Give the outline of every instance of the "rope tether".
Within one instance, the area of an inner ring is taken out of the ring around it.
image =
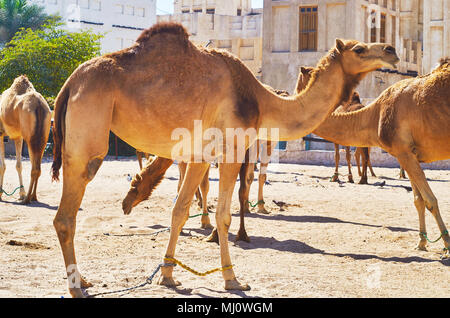
[[[24,188],[24,186],[20,186],[18,187],[11,193],[10,194],[6,192],[6,191],[1,188],[0,187],[0,192],[1,192],[7,195],[7,196],[11,196],[14,195],[15,192],[19,189]]]
[[[223,271],[227,270],[232,269],[233,265],[231,265],[219,268],[216,268],[202,273],[195,270],[182,263],[176,259],[174,258],[166,258],[168,257],[164,258],[164,261],[169,263],[165,263],[165,265],[169,265],[172,264],[172,265],[176,264],[183,268],[184,269],[198,276],[205,276],[212,273],[219,271]]]
[[[254,208],[255,207],[260,204],[265,204],[265,201],[261,200],[257,201],[257,202],[253,204],[251,201],[247,201],[247,202],[250,206]]]
[[[443,236],[448,234],[448,232],[446,229],[445,231],[441,233],[441,234],[437,239],[432,241],[433,240],[431,240],[427,237],[427,233],[425,232],[420,232],[420,235],[424,237],[429,243],[435,243],[439,241]]]

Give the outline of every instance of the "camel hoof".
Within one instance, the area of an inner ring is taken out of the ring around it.
[[[87,298],[89,296],[87,292],[84,290],[80,288],[71,288],[70,290],[69,288],[70,295],[71,293],[72,298]]]
[[[450,252],[449,248],[446,248],[446,250],[442,256],[441,257],[442,260],[449,260],[450,258]]]
[[[31,203],[31,200],[28,198],[24,198],[26,199],[20,200],[19,201],[20,204],[27,205]]]
[[[269,214],[271,213],[264,208],[262,208],[262,209],[257,211],[257,213],[264,214]]]
[[[367,178],[361,178],[358,184],[368,184],[368,182]]]
[[[86,289],[94,286],[93,284],[87,281],[82,276],[80,280],[81,287],[82,289]]]
[[[339,179],[338,175],[333,175],[333,176],[330,181],[333,182],[338,182],[339,180]]]
[[[233,280],[226,280],[225,283],[225,290],[233,290],[244,291],[248,291],[251,289],[249,285],[247,284],[241,284],[235,279]]]
[[[251,214],[250,210],[248,209],[246,209],[246,211],[245,209],[243,213],[246,214]]]
[[[205,223],[207,224],[201,224],[201,228],[203,229],[212,230],[214,229],[214,225],[213,227],[210,223]]]
[[[175,280],[171,277],[165,277],[161,275],[157,283],[159,285],[165,286],[168,287],[173,287],[180,286],[181,284],[180,282]]]
[[[350,183],[354,183],[353,177],[351,176],[348,177],[348,182]]]
[[[209,242],[213,242],[219,244],[219,241],[217,229],[213,229],[212,233],[206,238],[206,241]]]
[[[250,243],[250,239],[245,231],[239,231],[237,235],[235,240],[236,242],[238,241],[242,241]]]

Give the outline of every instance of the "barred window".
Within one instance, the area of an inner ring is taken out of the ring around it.
[[[317,51],[317,38],[318,34],[317,30],[318,26],[318,10],[316,6],[314,7],[300,7],[299,22],[299,51]]]

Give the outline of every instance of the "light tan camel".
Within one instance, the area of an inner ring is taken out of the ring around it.
[[[41,172],[40,166],[42,158],[49,135],[51,123],[51,111],[46,101],[34,88],[32,84],[24,74],[16,78],[10,88],[3,92],[1,96],[0,109],[0,136],[1,140],[0,145],[0,189],[3,189],[3,179],[6,167],[4,157],[4,149],[3,136],[8,136],[15,142],[16,158],[16,168],[19,176],[20,194],[20,201],[27,204],[33,201],[37,201],[37,185]],[[31,164],[31,175],[29,188],[26,196],[23,185],[22,172],[22,146],[24,139],[28,147]],[[3,190],[0,193],[0,199],[3,192]]]
[[[182,25],[173,23],[160,23],[144,31],[130,48],[90,60],[78,67],[65,83],[56,100],[55,113],[53,179],[59,179],[59,170],[63,165],[63,193],[54,224],[62,248],[68,279],[70,293],[74,296],[84,297],[82,288],[90,286],[79,273],[74,250],[76,216],[87,184],[93,179],[108,151],[108,138],[110,130],[133,147],[163,158],[173,158],[180,141],[172,136],[180,129],[191,136],[191,153],[183,152],[183,158],[189,159],[185,178],[173,209],[170,236],[159,281],[161,285],[174,286],[179,284],[173,277],[173,257],[180,232],[188,217],[190,204],[209,166],[209,162],[194,162],[203,156],[203,150],[211,144],[211,140],[195,134],[196,120],[201,120],[203,131],[211,128],[222,133],[223,142],[214,154],[221,159],[219,166],[219,194],[216,218],[220,247],[222,272],[226,290],[248,290],[249,286],[238,282],[235,276],[228,246],[228,230],[231,220],[230,205],[234,187],[242,162],[238,155],[237,135],[227,136],[226,130],[233,129],[278,130],[278,139],[285,140],[298,139],[316,128],[337,106],[340,101],[348,99],[353,89],[367,73],[384,66],[392,66],[399,61],[393,47],[379,43],[364,44],[354,40],[348,41],[337,40],[336,45],[319,63],[307,89],[301,94],[288,98],[280,97],[263,87],[251,72],[239,59],[227,52],[197,47],[189,41],[188,34]],[[240,141],[245,150],[258,138],[259,134]]]

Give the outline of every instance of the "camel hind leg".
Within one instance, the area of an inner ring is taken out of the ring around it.
[[[351,151],[349,146],[347,146],[345,147],[346,153],[346,158],[348,169],[348,180],[350,183],[354,183],[354,182],[351,169]]]
[[[24,201],[26,197],[26,193],[23,185],[22,170],[22,156],[23,138],[19,138],[15,140],[14,141],[15,145],[16,157],[16,169],[18,174],[20,190],[19,191],[20,198],[19,196],[19,201]]]
[[[418,248],[423,249],[425,240],[425,228],[424,206],[431,212],[438,226],[440,232],[440,236],[443,240],[446,251],[443,257],[447,258],[450,257],[450,236],[440,214],[438,202],[431,189],[426,179],[426,177],[419,163],[413,154],[403,154],[398,157],[400,164],[406,171],[410,179],[414,191],[416,208],[419,214],[420,236],[420,240]]]
[[[339,173],[338,173],[340,157],[339,150],[339,144],[334,144],[335,150],[335,172],[333,176],[332,177],[331,182],[338,182],[339,180]]]
[[[199,188],[201,193],[200,196],[201,205],[202,211],[201,224],[201,228],[206,229],[211,229],[215,228],[211,225],[208,208],[207,199],[208,194],[209,190],[209,171],[210,169],[208,165],[208,168],[202,180]],[[196,194],[199,191],[197,190]]]
[[[96,116],[90,116],[94,103],[83,103],[79,102],[72,105],[67,105],[67,110],[65,121],[64,143],[62,160],[63,176],[63,187],[61,199],[56,215],[53,222],[61,247],[68,279],[69,291],[73,297],[85,297],[83,289],[92,286],[83,277],[78,269],[74,246],[74,239],[76,227],[76,218],[88,183],[93,179],[101,165],[108,150],[108,140],[112,115],[112,107],[108,109],[107,105],[99,105],[95,108]]]

